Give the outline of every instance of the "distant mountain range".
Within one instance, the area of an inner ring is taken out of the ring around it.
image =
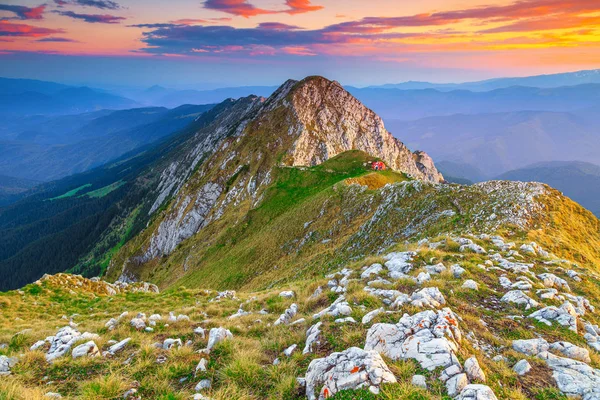
[[[394,120],[386,120],[386,127],[398,137],[402,137],[410,148],[426,150],[436,161],[449,161],[460,164],[468,164],[480,170],[484,178],[491,178],[505,172],[539,162],[559,160],[577,160],[600,164],[600,129],[598,108],[590,108],[571,112],[521,111],[516,112],[432,117],[407,122]],[[480,180],[477,176],[469,175],[469,179]]]
[[[0,116],[13,115],[58,114],[72,114],[81,113],[103,109],[120,109],[136,107],[137,103],[133,100],[85,87],[74,87],[48,82],[32,80],[0,78]]]
[[[105,113],[85,114],[78,116],[44,118],[37,124],[28,124],[25,131],[13,133],[12,137],[0,138],[0,174],[26,179],[34,179],[40,181],[50,181],[69,175],[85,171],[110,161],[130,151],[158,140],[184,128],[204,112],[210,109],[212,105],[185,105],[171,110],[164,108],[143,108]],[[53,130],[48,130],[47,126],[52,126]]]
[[[474,114],[523,111],[572,111],[597,106],[600,102],[600,84],[586,84],[582,85],[553,88],[542,88],[515,86],[484,92],[475,92],[463,90],[457,90],[446,92],[433,89],[415,90],[355,88],[349,91],[385,119],[412,120],[433,116],[447,116],[457,114]]]
[[[600,83],[600,69],[566,73],[542,75],[526,77],[519,77],[501,78],[455,84],[453,83],[434,83],[428,82],[410,81],[397,84],[388,84],[368,87],[371,88],[396,89],[407,90],[434,89],[442,91],[460,90],[479,91],[487,91],[514,86],[523,86],[543,88],[551,88],[565,86],[571,86],[594,83]]]

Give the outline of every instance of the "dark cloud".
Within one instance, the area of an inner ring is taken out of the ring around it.
[[[76,19],[82,20],[89,23],[98,23],[113,24],[117,24],[126,19],[127,18],[110,15],[104,14],[105,15],[97,14],[85,14],[77,13],[70,11],[56,11],[58,14]]]
[[[79,41],[72,39],[68,38],[56,37],[46,37],[48,38],[44,38],[36,40],[38,42],[44,42],[69,43],[79,43]]]
[[[0,4],[0,11],[6,11],[14,13],[18,19],[27,20],[39,20],[43,19],[43,16],[46,6],[45,4],[35,7],[31,7],[16,5]]]
[[[101,9],[112,10],[116,10],[122,8],[119,4],[114,1],[110,0],[54,0],[55,4],[56,4],[60,7],[68,5],[74,5],[87,7],[91,7]]]
[[[64,31],[60,29],[53,29],[37,27],[30,25],[18,23],[13,23],[9,21],[0,20],[0,36],[21,37],[42,37],[47,36],[58,33],[64,33]]]

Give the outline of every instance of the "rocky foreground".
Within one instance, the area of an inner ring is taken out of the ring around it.
[[[318,280],[290,282],[287,287],[252,293],[221,292],[179,289],[161,293],[151,284],[115,284],[69,275],[47,276],[22,290],[0,295],[1,320],[0,393],[6,399],[64,398],[193,399],[260,399],[264,398],[309,399],[538,399],[579,398],[585,400],[600,400],[600,332],[596,308],[600,300],[600,276],[571,262],[554,257],[535,243],[512,242],[497,236],[484,235],[467,237],[439,237],[358,262]]]

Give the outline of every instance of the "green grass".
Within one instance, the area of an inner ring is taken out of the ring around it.
[[[75,196],[77,193],[87,188],[93,186],[90,184],[86,184],[71,190],[59,196],[53,198],[47,199],[50,201],[58,200]]]
[[[91,198],[100,198],[105,196],[122,186],[127,182],[120,180],[104,187],[94,190],[84,194],[84,195],[81,196],[87,196]]]

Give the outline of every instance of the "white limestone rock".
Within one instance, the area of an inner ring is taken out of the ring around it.
[[[515,351],[531,356],[539,354],[539,353],[548,351],[549,347],[550,347],[547,341],[541,338],[536,339],[518,340],[513,340],[512,347]]]
[[[111,346],[107,351],[108,354],[113,355],[124,349],[123,348],[131,341],[131,338],[127,338]]]
[[[411,382],[413,386],[419,387],[425,389],[427,389],[427,381],[425,376],[423,375],[414,375],[412,378]]]
[[[456,316],[448,307],[438,311],[428,310],[412,315],[405,314],[400,320],[398,324],[375,324],[368,330],[365,345],[365,350],[373,350],[377,351],[393,360],[406,359],[414,359],[420,363],[421,367],[431,370],[441,367],[447,367],[458,363],[455,353],[458,349],[458,344],[462,337]]]
[[[227,329],[221,327],[217,328],[212,328],[209,333],[209,337],[207,347],[208,350],[211,350],[214,346],[223,341],[233,338],[232,333]]]
[[[478,283],[473,280],[467,280],[463,283],[462,288],[469,289],[477,291],[478,289]]]
[[[514,370],[517,375],[522,376],[526,374],[531,371],[532,367],[526,359],[523,359],[519,361],[513,366],[513,372]]]
[[[197,392],[199,392],[203,390],[210,389],[212,385],[211,384],[211,380],[209,379],[203,379],[196,385],[194,390]]]
[[[498,400],[493,391],[487,385],[477,384],[470,384],[465,386],[459,395],[453,400]]]
[[[67,353],[75,342],[80,339],[81,333],[75,329],[69,326],[64,326],[66,327],[61,328],[57,333],[52,339],[50,347],[46,355],[46,359],[48,362],[52,361],[57,358],[61,357]]]
[[[408,273],[412,270],[413,266],[411,262],[413,258],[418,253],[414,252],[397,252],[388,254],[384,258],[387,260],[384,265],[389,270],[388,276],[393,279],[397,279],[406,278]]]
[[[458,279],[459,278],[467,271],[459,265],[457,264],[455,264],[450,266],[450,270],[454,277]]]
[[[284,350],[283,353],[285,356],[290,357],[293,353],[297,347],[297,344],[293,344]]]
[[[280,316],[274,323],[274,325],[281,325],[279,324],[285,325],[289,324],[292,320],[297,314],[298,310],[298,306],[294,303],[282,314]]]
[[[474,356],[467,359],[464,363],[464,369],[469,381],[478,381],[484,383],[486,382],[486,377],[484,372],[481,368],[477,360]]]
[[[0,376],[6,376],[11,374],[11,369],[18,361],[18,359],[13,357],[9,357],[2,355],[0,355]]]
[[[461,245],[459,249],[460,252],[466,252],[468,251],[473,252],[479,254],[487,254],[487,251],[482,247],[474,243],[470,243],[470,244]]]
[[[170,350],[174,348],[178,348],[183,346],[181,339],[177,338],[178,339],[168,338],[166,339],[165,339],[162,345],[162,349],[166,350]]]
[[[577,321],[577,316],[573,315],[575,311],[570,311],[569,307],[563,304],[563,306],[559,307],[552,306],[546,307],[535,312],[527,317],[535,319],[549,326],[553,325],[551,321],[555,321],[562,326],[568,327],[571,331],[578,332]]]
[[[553,274],[549,273],[544,273],[537,276],[542,282],[545,287],[550,288],[554,288],[562,290],[571,291],[570,287],[567,281]]]
[[[568,358],[560,357],[554,355],[548,352],[542,352],[537,356],[544,360],[549,368],[554,372],[552,374],[560,391],[569,396],[586,398],[593,398],[592,393],[600,387],[600,370],[592,368],[588,364]]]
[[[74,359],[85,356],[91,357],[95,357],[100,356],[100,352],[97,346],[94,341],[89,341],[74,348],[72,352],[72,358]]]
[[[290,290],[288,291],[283,291],[278,295],[281,297],[287,299],[291,299],[295,297],[295,292]]]
[[[420,272],[417,277],[416,280],[419,285],[421,285],[431,280],[431,275],[427,272]]]
[[[426,308],[426,307],[433,308],[438,308],[446,303],[445,299],[438,287],[427,287],[413,293],[410,298],[411,304],[417,307]]]
[[[456,396],[461,393],[464,388],[470,383],[465,373],[461,373],[455,375],[446,381],[446,387],[448,396],[452,397]]]
[[[426,271],[430,274],[439,274],[445,271],[447,269],[446,268],[443,263],[437,263],[439,264],[425,266]]]
[[[364,315],[361,321],[363,325],[364,324],[368,324],[378,315],[383,312],[384,312],[384,308],[382,307],[383,308],[376,309]]]
[[[383,271],[383,267],[382,265],[378,263],[374,263],[363,271],[361,274],[361,278],[364,279],[368,279],[373,275],[378,275]]]
[[[303,350],[303,354],[307,354],[313,352],[320,343],[320,332],[321,334],[320,328],[323,322],[318,322],[307,330],[306,337],[307,335],[305,346]]]
[[[333,317],[345,316],[349,316],[352,312],[352,310],[349,304],[343,295],[339,296],[334,302],[331,306],[325,309],[318,313],[313,315],[313,318],[319,318],[325,315],[329,315]]]
[[[533,307],[538,307],[539,303],[525,294],[522,290],[514,290],[506,293],[501,299],[502,302],[518,304],[517,305],[521,306],[525,306],[526,311],[527,310]]]
[[[341,352],[333,353],[326,357],[313,360],[309,365],[306,375],[306,395],[308,400],[323,400],[332,396],[340,390],[353,390],[363,388],[369,389],[373,392],[378,392],[379,386],[385,383],[397,383],[396,379],[377,351],[366,351],[353,347]],[[318,395],[314,393],[318,389]]]
[[[555,343],[550,344],[550,350],[559,353],[563,356],[569,358],[587,363],[591,363],[591,358],[587,349],[577,346],[569,342],[564,341],[554,342]]]

